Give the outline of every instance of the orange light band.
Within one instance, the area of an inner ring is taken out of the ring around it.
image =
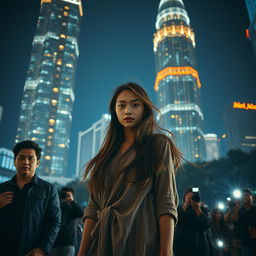
[[[159,85],[160,81],[164,79],[168,76],[177,76],[190,75],[197,79],[197,84],[198,88],[201,88],[201,84],[199,78],[198,73],[194,68],[187,66],[183,67],[168,67],[160,71],[157,75],[155,84],[154,88],[156,92],[159,88]]]
[[[170,26],[166,26],[159,30],[154,34],[154,40],[153,38],[154,45],[154,49],[155,53],[157,49],[159,43],[167,37],[180,37],[184,36],[192,41],[193,46],[195,47],[195,36],[193,31],[190,27],[182,25],[172,25]]]
[[[53,1],[51,0],[41,0],[41,5],[44,3],[49,3]]]

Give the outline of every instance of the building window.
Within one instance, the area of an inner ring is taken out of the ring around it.
[[[58,102],[57,100],[53,99],[52,101],[51,99],[51,104],[54,106],[56,106]]]
[[[65,34],[61,34],[60,37],[61,38],[65,39],[67,36]]]
[[[62,59],[58,59],[57,61],[57,65],[62,65]]]
[[[55,120],[53,119],[49,119],[49,125],[54,125],[55,124]]]
[[[54,133],[54,129],[53,128],[49,128],[48,131],[48,132],[53,133]]]

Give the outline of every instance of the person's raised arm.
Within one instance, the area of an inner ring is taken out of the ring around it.
[[[231,220],[235,222],[237,222],[239,219],[239,211],[240,207],[239,204],[235,204],[237,205],[235,206],[232,214],[231,215]]]

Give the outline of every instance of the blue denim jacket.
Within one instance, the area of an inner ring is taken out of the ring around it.
[[[29,189],[28,196],[25,207],[24,212],[23,224],[20,247],[19,256],[23,256],[31,250],[35,248],[40,248],[47,254],[50,252],[60,229],[61,215],[60,205],[57,190],[53,185],[39,178],[35,174],[34,181],[34,185]],[[0,184],[0,193],[3,193],[7,191],[12,191],[12,187],[16,182],[16,178],[15,176],[10,180]],[[0,222],[4,222],[5,220],[3,215]]]

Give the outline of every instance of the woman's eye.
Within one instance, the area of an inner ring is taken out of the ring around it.
[[[118,104],[119,109],[120,108],[123,108],[124,106],[124,104]]]
[[[134,103],[132,106],[136,108],[137,107],[140,105],[138,103]]]

